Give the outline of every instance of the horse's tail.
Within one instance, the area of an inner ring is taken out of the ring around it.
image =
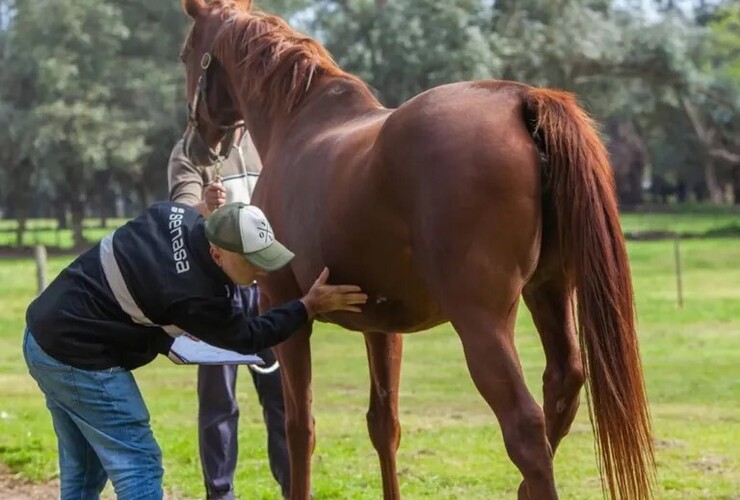
[[[633,292],[627,255],[620,224],[613,177],[606,150],[591,120],[568,92],[532,88],[525,98],[525,110],[535,137],[546,154],[544,190],[554,209],[564,270],[570,286],[575,288],[579,338],[588,382],[589,414],[597,436],[602,485],[614,499],[639,499],[652,497],[655,463],[650,418],[646,398],[635,326]]]

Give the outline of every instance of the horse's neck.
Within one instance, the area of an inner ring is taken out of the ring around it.
[[[314,81],[310,90],[297,107],[289,112],[282,110],[268,110],[259,102],[248,102],[243,104],[243,110],[250,133],[260,155],[264,157],[268,154],[271,145],[279,145],[291,131],[297,128],[304,129],[306,122],[310,123],[310,130],[318,134],[325,129],[338,126],[357,117],[382,107],[368,89],[353,81],[338,77],[321,77]]]
[[[261,158],[265,159],[275,127],[276,120],[257,106],[253,104],[248,103],[242,106],[242,114],[251,138]]]

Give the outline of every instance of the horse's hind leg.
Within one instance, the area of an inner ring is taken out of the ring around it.
[[[532,316],[542,341],[546,358],[546,366],[543,377],[544,407],[548,438],[554,453],[561,439],[567,434],[574,419],[579,405],[579,394],[584,382],[584,371],[565,277],[558,271],[555,276],[544,281],[525,286],[523,296]]]
[[[460,303],[448,308],[453,325],[460,336],[469,370],[475,385],[494,412],[501,426],[506,449],[510,458],[519,469],[524,479],[523,487],[519,491],[519,499],[550,500],[557,498],[553,475],[552,452],[546,436],[545,418],[543,412],[526,387],[514,342],[514,326],[518,302],[517,293],[511,293],[509,302],[491,310],[480,305],[468,305]]]
[[[400,428],[398,414],[398,405],[400,372],[402,353],[402,336],[398,334],[373,333],[365,333],[365,340],[370,370],[370,401],[367,416],[367,421],[370,438],[378,454],[381,468],[384,498],[386,500],[401,499],[396,468],[396,454],[400,441]]]

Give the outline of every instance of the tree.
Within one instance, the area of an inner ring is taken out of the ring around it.
[[[378,90],[387,105],[394,106],[417,93],[437,84],[474,77],[481,78],[489,76],[496,70],[496,58],[481,28],[486,8],[480,0],[457,0],[446,2],[436,2],[432,0],[410,0],[403,2],[344,1],[340,2],[326,1],[319,3],[314,28],[340,64],[346,69],[357,74]]]
[[[15,2],[6,0],[0,3],[0,62],[4,70],[0,75],[0,123],[5,124],[0,130],[0,163],[3,168],[3,194],[10,212],[17,220],[16,242],[20,246],[26,227],[26,222],[33,198],[32,183],[35,172],[33,137],[38,124],[33,112],[38,90],[36,79],[38,68],[34,61],[26,61],[21,55],[29,48],[11,27],[20,23],[18,9]]]
[[[645,11],[632,0],[452,0],[445,2],[430,0],[266,0],[259,3],[324,42],[341,66],[367,80],[389,107],[435,85],[475,78],[501,78],[574,91],[596,120],[604,124],[623,201],[640,203],[642,178],[653,177],[666,188],[684,185],[701,195],[708,190],[719,201],[724,184],[733,183],[736,203],[740,198],[740,154],[738,124],[740,78],[738,2],[707,0],[669,2],[657,0]],[[166,196],[166,165],[169,153],[185,126],[184,73],[177,57],[189,23],[178,2],[59,0],[0,0],[0,119],[6,125],[0,131],[0,201],[19,222],[19,243],[27,216],[42,193],[53,197],[60,223],[66,221],[66,209],[71,209],[76,244],[82,244],[82,218],[86,208],[106,219],[115,197],[139,208]]]
[[[708,27],[708,36],[703,47],[700,62],[703,79],[694,87],[695,102],[700,106],[692,106],[692,102],[687,99],[684,105],[696,132],[705,149],[710,162],[716,162],[724,168],[724,172],[720,172],[719,177],[728,179],[733,185],[734,203],[740,205],[740,128],[737,117],[740,112],[740,59],[737,54],[740,49],[740,5],[736,2],[726,2],[711,15],[707,15]]]
[[[611,143],[616,146],[621,192],[634,203],[640,203],[642,178],[648,174],[675,187],[694,186],[701,197],[702,185],[719,202],[722,182],[729,176],[720,166],[737,159],[735,138],[740,136],[732,126],[737,120],[738,58],[737,2],[655,2],[656,9],[644,10],[634,5],[638,2],[602,0],[497,0],[493,2],[481,0],[379,2],[368,0],[321,0],[312,27],[345,69],[357,74],[375,87],[385,103],[391,107],[432,86],[457,80],[493,77],[574,91],[598,122],[611,124]],[[740,179],[737,166],[733,178]]]

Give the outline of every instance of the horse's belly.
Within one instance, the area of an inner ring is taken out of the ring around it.
[[[390,298],[377,295],[370,295],[368,302],[363,307],[363,313],[332,313],[316,319],[320,321],[336,324],[350,330],[368,332],[399,333],[409,333],[431,328],[446,321],[438,307],[431,303],[413,305]]]

